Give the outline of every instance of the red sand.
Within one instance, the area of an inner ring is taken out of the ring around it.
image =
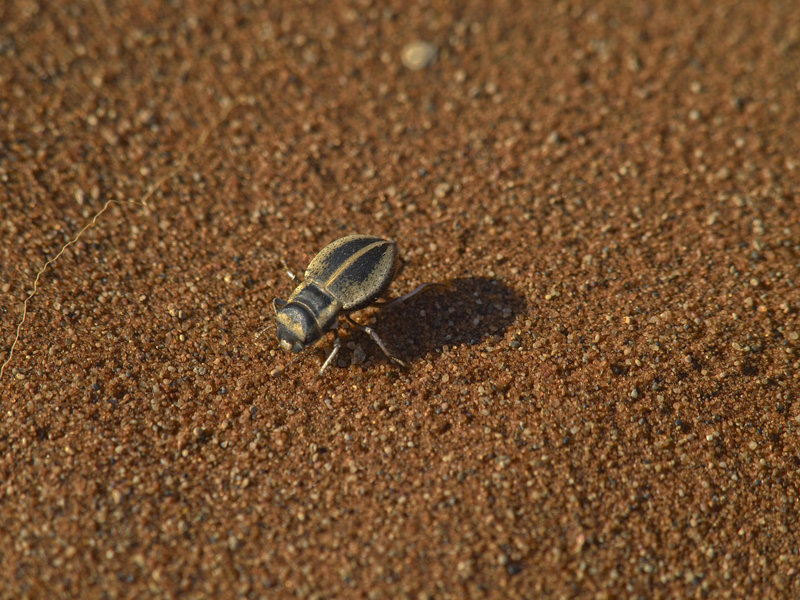
[[[42,273],[0,385],[0,538],[3,597],[303,597],[307,598],[798,597],[800,370],[800,7],[795,3],[630,3],[380,2],[109,3],[99,0],[62,8],[18,1],[0,9],[0,350],[5,361],[38,271],[111,200],[116,201]],[[294,362],[278,348],[272,329],[254,338],[272,319],[271,301],[292,291],[282,261],[299,272],[325,243],[352,231],[396,238],[408,265],[391,289],[399,295],[428,280],[447,283],[394,308],[360,314],[411,367],[399,370],[361,332],[347,333],[339,365],[316,378],[331,337]],[[413,71],[402,64],[403,46],[419,38],[439,49],[430,66]]]

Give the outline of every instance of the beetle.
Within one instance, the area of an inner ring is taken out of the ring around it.
[[[370,235],[352,234],[333,241],[321,250],[310,262],[304,274],[304,279],[286,301],[276,297],[272,302],[276,314],[277,336],[283,350],[297,353],[313,345],[327,332],[333,331],[335,336],[332,350],[320,369],[321,375],[335,358],[341,346],[338,330],[340,315],[372,338],[388,358],[402,367],[406,364],[389,352],[374,330],[358,323],[350,317],[351,313],[370,305],[384,294],[402,266],[396,241]],[[391,303],[403,301],[421,289],[424,285]]]

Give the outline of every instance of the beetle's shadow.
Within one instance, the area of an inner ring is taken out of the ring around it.
[[[406,300],[383,308],[372,317],[371,324],[392,352],[405,361],[413,360],[445,346],[476,345],[489,335],[503,335],[517,316],[525,310],[527,305],[525,298],[498,279],[484,277],[467,277],[434,284]]]

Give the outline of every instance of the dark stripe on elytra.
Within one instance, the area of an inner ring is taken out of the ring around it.
[[[395,249],[392,244],[382,244],[368,250],[351,263],[336,279],[329,287],[331,292],[335,295],[343,288],[352,286],[360,291],[354,298],[352,292],[346,302],[341,300],[348,310],[354,310],[367,305],[384,293],[391,282],[391,276],[394,262],[386,259],[391,259]],[[377,266],[382,268],[376,273]]]
[[[370,277],[374,275],[375,267],[381,263],[381,261],[387,253],[391,253],[392,249],[390,245],[382,244],[368,250],[354,261],[345,269],[341,273],[340,278],[343,282],[354,283],[367,282]]]
[[[337,269],[349,259],[354,254],[366,247],[377,242],[384,242],[386,241],[376,237],[368,237],[349,240],[333,250],[325,256],[323,264],[319,272],[314,274],[314,278],[322,282],[326,282],[333,276]]]

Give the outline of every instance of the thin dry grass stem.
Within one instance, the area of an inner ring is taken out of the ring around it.
[[[122,204],[139,205],[150,209],[149,201],[162,186],[186,167],[189,159],[196,151],[204,145],[212,131],[223,123],[234,109],[245,104],[253,104],[249,98],[242,97],[224,104],[222,113],[212,124],[205,128],[197,140],[181,157],[176,164],[154,183],[141,198],[132,200],[118,200],[114,199],[106,201],[102,208],[94,214],[87,224],[82,227],[73,238],[66,242],[54,256],[48,259],[36,273],[31,291],[23,301],[21,317],[17,325],[15,334],[6,359],[0,366],[0,381],[7,366],[13,358],[15,349],[20,339],[22,328],[26,321],[28,310],[28,305],[38,292],[40,279],[47,269],[59,259],[69,247],[75,244],[82,236],[88,230],[96,224],[98,220],[113,203]]]

